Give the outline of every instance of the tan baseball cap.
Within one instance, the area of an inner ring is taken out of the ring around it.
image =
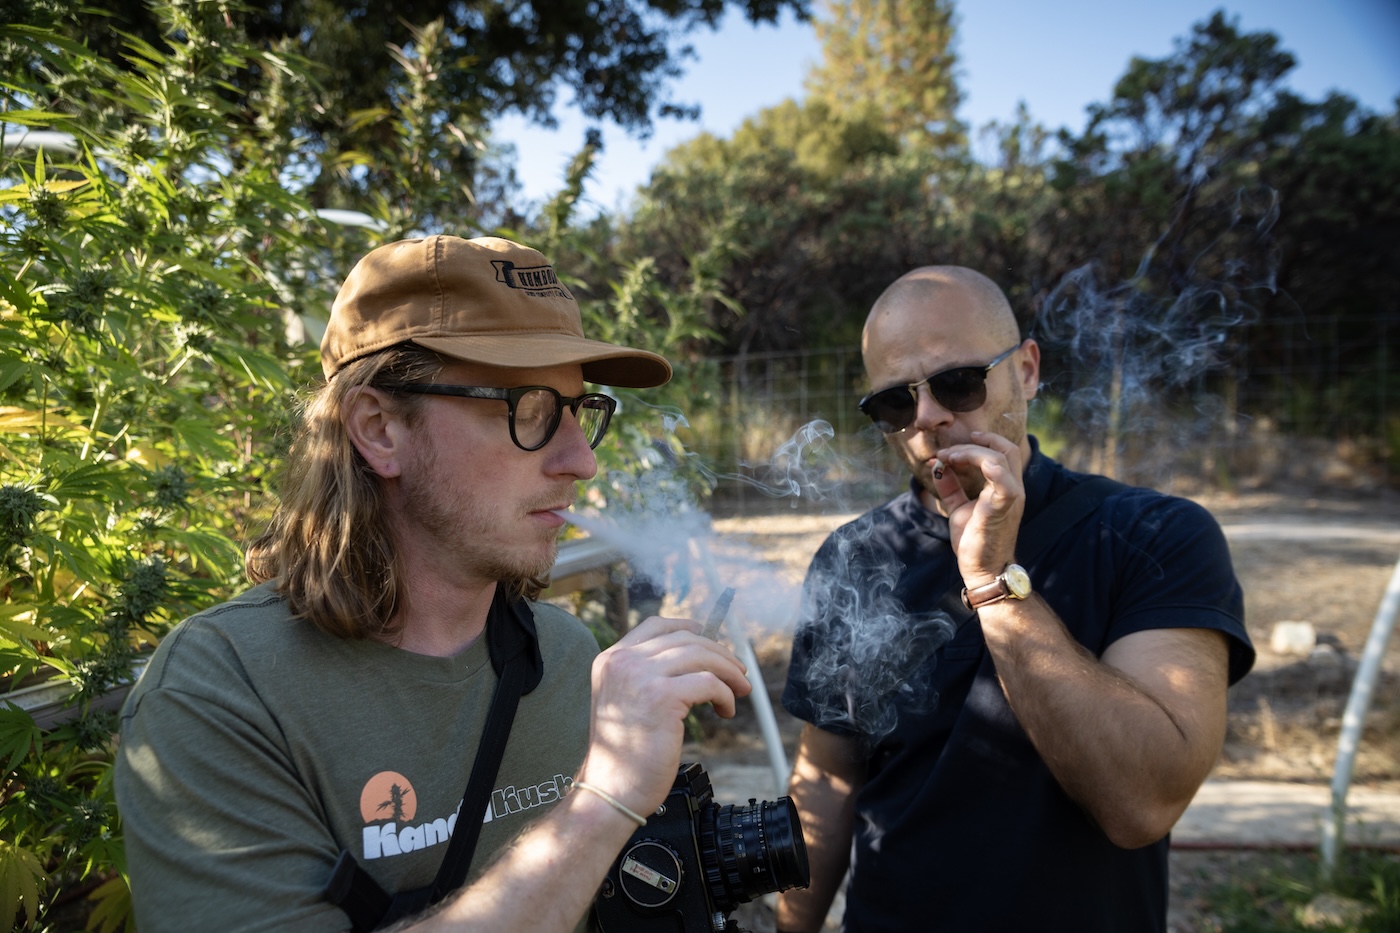
[[[455,359],[505,367],[539,367],[579,363],[585,380],[603,385],[642,388],[664,384],[671,377],[671,365],[656,353],[584,338],[578,304],[543,255],[535,250],[496,236],[471,239],[442,235],[396,242],[371,251],[354,266],[337,295],[321,346],[322,369],[328,379],[350,361],[408,341]]]

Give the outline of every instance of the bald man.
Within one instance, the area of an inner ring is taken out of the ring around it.
[[[1027,431],[1027,408],[1039,385],[1040,348],[1020,335],[1013,311],[997,285],[974,270],[927,266],[899,278],[876,302],[865,325],[862,350],[871,393],[859,404],[913,474],[909,491],[832,533],[809,568],[784,705],[805,722],[790,790],[802,817],[811,864],[811,887],[781,896],[779,931],[818,931],[849,867],[844,931],[1104,931],[1166,931],[1168,834],[1215,762],[1225,735],[1227,686],[1247,673],[1255,656],[1244,627],[1242,597],[1219,526],[1192,502],[1073,473],[1043,454]]]

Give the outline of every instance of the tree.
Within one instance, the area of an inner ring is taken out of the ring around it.
[[[1294,60],[1270,33],[1244,34],[1219,11],[1176,44],[1176,53],[1162,60],[1133,59],[1107,104],[1091,106],[1087,127],[1079,137],[1060,133],[1065,154],[1053,167],[1053,183],[1061,198],[1054,239],[1056,255],[1037,310],[1036,330],[1065,368],[1068,423],[1075,427],[1092,468],[1111,473],[1120,469],[1125,444],[1130,440],[1180,445],[1196,440],[1165,435],[1162,408],[1214,378],[1225,391],[1220,423],[1228,433],[1234,421],[1234,378],[1227,369],[1239,346],[1243,324],[1255,317],[1273,285],[1277,262],[1271,241],[1278,193],[1259,178],[1258,165],[1267,145],[1259,128]]]
[[[1261,122],[1260,133],[1269,143],[1259,165],[1259,177],[1277,189],[1281,207],[1274,234],[1277,263],[1276,295],[1251,331],[1244,359],[1254,376],[1244,387],[1246,403],[1261,407],[1268,391],[1288,402],[1272,410],[1282,428],[1348,438],[1375,437],[1394,463],[1400,463],[1400,415],[1378,423],[1374,413],[1394,412],[1400,394],[1400,248],[1400,103],[1389,115],[1373,114],[1341,94],[1313,104],[1284,93]]]
[[[1112,244],[1113,256],[1097,255],[1108,277],[1121,280],[1131,277],[1151,250],[1154,269],[1169,277],[1182,275],[1217,232],[1198,213],[1227,210],[1261,156],[1260,117],[1269,110],[1283,78],[1295,63],[1272,33],[1241,34],[1234,22],[1218,11],[1206,22],[1195,26],[1189,39],[1178,40],[1176,54],[1162,60],[1133,59],[1108,104],[1091,105],[1089,122],[1079,138],[1062,131],[1060,140],[1067,154],[1055,164],[1054,182],[1071,214],[1076,246],[1088,255],[1094,244]]]
[[[1038,284],[1045,280],[1048,263],[1056,252],[1051,232],[1058,203],[1050,182],[1052,135],[1034,121],[1022,102],[1013,123],[1003,124],[995,121],[982,128],[980,135],[992,146],[988,152],[968,162],[968,176],[960,186],[965,213],[964,240],[957,251],[969,265],[984,272],[1002,287],[1015,309],[1024,317],[1032,306]]]
[[[824,102],[836,112],[872,112],[887,132],[908,146],[932,146],[941,152],[962,143],[965,133],[955,116],[961,97],[954,73],[957,58],[953,52],[954,12],[952,0],[826,0],[826,16],[815,21],[822,48],[822,60],[808,75],[807,88],[811,100]]]
[[[694,107],[670,98],[667,84],[680,74],[690,49],[678,40],[698,28],[715,29],[730,8],[754,23],[775,22],[785,9],[805,19],[809,0],[557,0],[525,2],[498,0],[290,0],[245,6],[235,0],[219,0],[218,9],[241,25],[252,42],[270,47],[285,43],[319,67],[326,96],[309,119],[314,127],[335,120],[339,114],[379,105],[396,65],[390,47],[403,44],[406,24],[417,27],[441,20],[455,50],[442,75],[447,98],[473,102],[487,119],[513,110],[550,125],[560,86],[570,88],[581,112],[591,120],[609,120],[632,131],[646,132],[656,116],[686,116]],[[115,59],[121,54],[121,31],[153,43],[161,39],[161,24],[151,3],[119,3],[104,11],[76,13],[84,38],[98,54]]]
[[[1032,284],[1043,279],[1056,196],[1048,184],[1048,134],[1023,112],[1016,124],[986,128],[993,147],[989,161],[972,160],[963,150],[944,155],[923,146],[900,145],[874,114],[834,110],[824,100],[786,101],[749,119],[727,141],[705,133],[669,152],[641,193],[634,215],[619,226],[621,254],[653,256],[664,280],[671,282],[697,254],[723,255],[718,281],[733,305],[713,304],[711,326],[725,337],[718,349],[728,354],[856,345],[869,306],[895,278],[922,264],[959,263],[987,271],[1023,310],[1030,306]]]
[[[824,102],[784,102],[745,121],[729,141],[704,134],[670,152],[641,194],[638,209],[622,230],[622,254],[653,256],[664,281],[675,282],[696,256],[708,256],[717,264],[720,289],[731,301],[712,305],[711,328],[725,335],[723,350],[742,353],[854,342],[866,307],[928,238],[940,228],[939,208],[927,199],[924,182],[935,167],[931,153],[898,154],[898,144],[872,117],[834,111]]]
[[[864,315],[873,300],[892,279],[918,264],[949,259],[965,216],[969,182],[976,176],[963,145],[963,130],[953,116],[960,99],[953,70],[951,2],[829,1],[817,29],[823,44],[823,62],[809,74],[807,98],[770,107],[748,119],[727,141],[705,134],[669,152],[645,189],[633,217],[621,227],[623,255],[654,255],[662,279],[673,284],[694,257],[705,255],[718,262],[720,289],[731,301],[712,303],[712,329],[725,335],[723,350],[740,353],[856,342]]]

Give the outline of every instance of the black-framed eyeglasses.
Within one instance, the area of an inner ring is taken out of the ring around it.
[[[871,419],[879,430],[886,434],[902,431],[912,424],[917,414],[918,404],[918,387],[927,385],[932,396],[943,408],[951,412],[969,412],[979,408],[986,402],[986,378],[993,368],[1011,356],[1022,344],[1018,344],[999,355],[984,366],[957,367],[933,374],[918,382],[891,387],[869,394],[859,402],[859,409]]]
[[[591,448],[595,448],[603,437],[616,407],[616,400],[606,395],[594,393],[568,397],[547,386],[526,386],[507,389],[427,383],[407,383],[392,387],[392,391],[408,393],[507,401],[510,436],[515,445],[525,451],[535,451],[545,446],[554,435],[561,421],[563,409],[567,406],[576,418]]]

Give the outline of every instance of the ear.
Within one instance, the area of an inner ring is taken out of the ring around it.
[[[409,432],[401,416],[397,413],[386,394],[375,388],[367,386],[352,390],[345,400],[343,411],[344,422],[351,441],[372,470],[382,478],[393,478],[402,474],[402,455],[407,448]]]
[[[1039,369],[1040,365],[1040,353],[1038,345],[1034,339],[1028,338],[1023,342],[1020,352],[1017,371],[1017,375],[1021,383],[1024,399],[1028,402],[1036,397],[1040,383]]]

